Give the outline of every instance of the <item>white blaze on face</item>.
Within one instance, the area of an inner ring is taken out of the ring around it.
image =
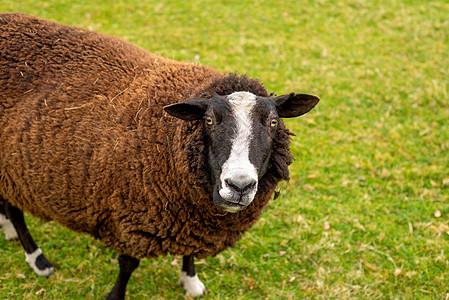
[[[226,200],[235,199],[235,193],[226,185],[226,180],[235,181],[247,181],[251,180],[256,182],[256,186],[249,194],[244,196],[241,200],[242,204],[249,204],[253,199],[256,193],[258,177],[256,167],[249,161],[249,149],[252,136],[252,127],[251,112],[256,103],[256,96],[248,92],[237,92],[228,96],[227,99],[230,102],[235,119],[237,132],[231,140],[231,148],[230,155],[226,162],[223,164],[220,178],[221,182],[221,188],[219,192],[220,196]]]

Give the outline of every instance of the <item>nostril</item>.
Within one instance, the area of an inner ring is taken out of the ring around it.
[[[243,194],[248,192],[254,189],[257,183],[255,180],[235,181],[230,180],[232,179],[225,179],[225,184],[230,188],[241,194]]]
[[[257,182],[254,180],[253,180],[247,184],[243,189],[242,187],[242,191],[243,193],[246,192],[253,190],[255,187]]]
[[[239,192],[240,190],[240,188],[234,183],[229,179],[225,179],[225,182],[227,186]]]

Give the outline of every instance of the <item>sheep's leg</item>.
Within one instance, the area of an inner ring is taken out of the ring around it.
[[[6,240],[14,240],[18,239],[18,235],[16,230],[15,230],[14,226],[10,220],[8,219],[6,215],[6,211],[2,203],[0,203],[0,228],[2,228],[4,232]]]
[[[4,207],[7,216],[14,226],[15,229],[25,251],[26,261],[35,272],[38,276],[45,276],[47,277],[53,273],[54,273],[54,269],[51,264],[43,254],[41,249],[37,245],[31,236],[27,228],[22,211],[16,207],[6,202]]]
[[[126,287],[132,273],[139,265],[139,260],[135,258],[125,255],[120,255],[118,259],[119,261],[119,265],[120,269],[118,277],[116,282],[112,290],[109,294],[107,298],[108,300],[117,299],[124,299],[126,292]]]
[[[183,286],[186,291],[186,296],[196,297],[200,296],[204,294],[206,290],[204,285],[199,279],[195,272],[194,259],[195,258],[191,255],[183,257],[183,262],[182,269],[179,280],[180,285]]]

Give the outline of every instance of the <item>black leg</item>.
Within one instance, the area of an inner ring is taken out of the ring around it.
[[[4,198],[0,197],[0,214],[2,214],[6,216],[6,211],[3,205],[2,199]]]
[[[8,203],[5,203],[4,207],[7,216],[14,226],[19,238],[26,253],[26,261],[35,272],[39,276],[48,276],[54,273],[54,269],[50,262],[46,258],[43,254],[41,250],[37,245],[30,234],[27,228],[22,211],[18,208]]]
[[[183,261],[182,270],[184,273],[185,271],[187,276],[193,277],[196,275],[195,270],[194,261],[194,257],[191,255],[187,256],[183,256]]]
[[[135,258],[125,255],[120,255],[118,261],[119,259],[119,265],[120,269],[118,277],[116,282],[112,290],[108,295],[107,299],[112,300],[124,299],[125,297],[127,284],[133,271],[139,266],[139,260]]]
[[[6,203],[5,209],[9,220],[13,223],[16,230],[19,236],[21,242],[26,253],[33,253],[38,247],[31,236],[27,228],[22,211],[16,207]]]
[[[186,296],[191,297],[196,297],[200,296],[204,294],[206,290],[204,285],[199,279],[195,272],[194,256],[191,255],[187,256],[183,256],[183,260],[182,271],[179,280],[180,285],[183,286],[186,291]]]

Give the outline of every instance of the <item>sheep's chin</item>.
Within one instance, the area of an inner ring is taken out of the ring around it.
[[[219,208],[224,211],[232,213],[236,213],[241,211],[245,209],[248,205],[243,205],[236,203],[235,203],[228,201],[222,197],[221,196],[218,191],[218,189],[215,189],[213,197],[214,204]]]
[[[234,205],[236,204],[233,204],[229,205],[224,205],[221,207],[220,208],[225,211],[228,212],[232,213],[236,213],[242,211],[247,206],[238,205],[240,204]]]

